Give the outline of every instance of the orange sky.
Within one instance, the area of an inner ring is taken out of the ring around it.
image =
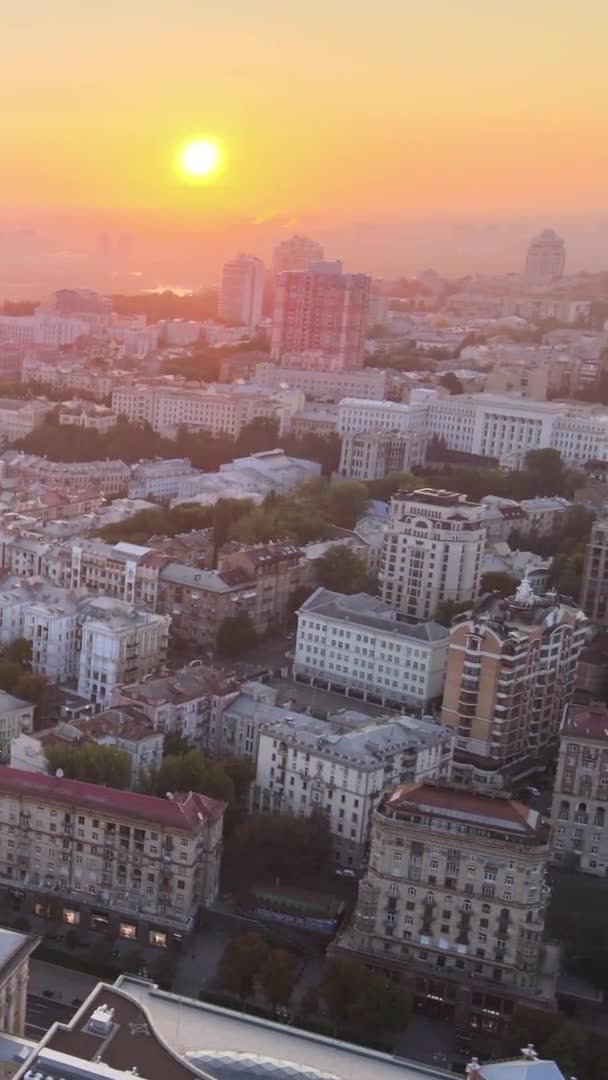
[[[3,122],[0,203],[4,208],[108,208],[165,212],[158,217],[198,212],[201,220],[323,213],[393,215],[434,212],[478,214],[542,209],[603,210],[608,202],[608,4],[603,0],[340,0],[221,0],[20,0],[4,9],[0,61]],[[220,137],[226,145],[226,167],[215,185],[185,186],[174,171],[174,153],[185,137],[202,132]]]

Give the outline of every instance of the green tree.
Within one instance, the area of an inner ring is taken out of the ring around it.
[[[273,449],[279,446],[279,423],[277,418],[260,416],[255,418],[242,428],[236,441],[235,456],[245,456]]]
[[[326,816],[320,812],[313,812],[309,818],[263,814],[253,816],[237,826],[227,843],[224,864],[226,876],[238,886],[257,881],[279,881],[288,884],[302,882],[306,884],[327,872],[332,852],[331,837]]]
[[[267,953],[267,948],[263,938],[258,933],[246,933],[232,938],[228,943],[218,966],[217,979],[222,988],[238,996],[242,1004],[254,991],[255,979],[265,960]]]
[[[264,995],[273,1007],[278,1005],[285,1006],[289,1003],[298,978],[298,961],[292,952],[279,948],[275,948],[266,952],[265,959],[258,973],[258,981]]]
[[[153,794],[163,797],[169,792],[173,793],[178,792],[193,791],[230,803],[235,803],[235,791],[231,780],[221,762],[209,760],[198,749],[190,748],[185,752],[165,755],[159,768],[148,772],[141,777],[140,785],[146,793]]]
[[[22,637],[14,640],[3,649],[3,658],[11,662],[19,664],[23,671],[31,671],[33,650],[31,641]]]
[[[247,805],[250,786],[256,775],[256,768],[251,759],[244,756],[235,755],[224,758],[221,763],[223,769],[233,786],[236,802],[242,805]]]
[[[489,571],[481,575],[480,589],[481,593],[498,592],[508,598],[513,595],[519,583],[517,578],[505,572],[499,571]]]
[[[551,447],[529,451],[526,456],[526,469],[537,478],[540,489],[539,494],[546,494],[551,495],[560,494],[562,490],[564,477],[564,465],[560,453]]]
[[[248,613],[244,610],[238,612],[233,616],[228,617],[223,620],[218,629],[216,644],[218,655],[231,658],[239,657],[253,648],[257,642],[255,630]]]
[[[368,499],[368,491],[366,485],[356,480],[334,481],[327,490],[326,501],[328,516],[333,525],[343,528],[352,529],[358,519],[363,515]]]
[[[439,381],[441,386],[447,389],[451,395],[459,395],[463,393],[464,389],[463,385],[459,378],[451,370],[442,375]]]
[[[354,1009],[363,997],[368,979],[368,972],[364,965],[355,959],[345,958],[333,958],[326,963],[322,981],[322,990],[328,1012],[334,1023],[337,1027],[348,1023]]]
[[[56,743],[45,747],[45,755],[49,771],[54,773],[60,769],[66,777],[119,789],[129,788],[131,781],[132,765],[130,755],[115,747],[105,746],[89,741],[77,744]]]
[[[586,1077],[588,1068],[590,1063],[588,1037],[583,1028],[574,1021],[566,1021],[542,1046],[542,1056],[555,1061],[565,1077]]]
[[[411,1001],[401,984],[378,972],[371,972],[358,960],[347,958],[333,958],[326,963],[322,985],[328,1011],[337,1028],[366,1033],[369,1037],[376,1037],[386,1032],[402,1030],[406,1028],[411,1008]]]
[[[339,593],[354,593],[366,591],[370,585],[367,565],[363,558],[344,545],[338,545],[331,548],[315,562],[315,568],[318,585]]]
[[[21,674],[17,680],[14,688],[14,692],[16,696],[31,702],[36,705],[36,717],[45,716],[48,710],[49,694],[50,690],[47,676],[41,673],[33,673],[26,670]]]
[[[472,608],[472,601],[463,601],[459,602],[448,599],[440,602],[433,616],[433,620],[443,626],[449,628],[452,624],[454,618],[459,614]]]
[[[13,661],[0,659],[0,689],[10,693],[15,693],[15,689],[19,681],[23,675],[23,670],[20,664]]]

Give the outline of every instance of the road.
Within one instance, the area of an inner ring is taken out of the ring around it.
[[[67,1022],[74,1014],[75,1008],[69,1004],[62,1003],[47,998],[28,994],[27,999],[25,1033],[27,1037],[38,1040],[47,1032],[54,1022]]]

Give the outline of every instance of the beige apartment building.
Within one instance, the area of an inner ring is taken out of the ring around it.
[[[497,1032],[509,1019],[516,999],[530,996],[540,1005],[553,1002],[553,977],[548,957],[543,955],[542,941],[546,895],[545,874],[548,858],[548,831],[538,813],[501,795],[476,794],[453,785],[428,782],[401,785],[383,798],[372,817],[369,867],[359,886],[357,904],[350,924],[339,936],[331,951],[337,955],[357,955],[364,961],[399,973],[422,1009],[442,1018]]]
[[[218,572],[239,571],[256,584],[256,596],[253,620],[259,634],[286,621],[291,597],[301,583],[302,577],[302,551],[291,543],[272,542],[267,544],[248,546],[229,544],[222,549],[218,562]]]
[[[192,931],[199,908],[213,903],[217,897],[225,804],[196,793],[171,793],[166,799],[0,766],[0,887],[20,900],[21,909],[80,930],[166,948]]]
[[[471,611],[456,617],[451,628],[441,721],[456,731],[454,777],[461,781],[502,786],[546,763],[547,752],[555,745],[564,708],[572,699],[575,690],[578,661],[586,639],[587,621],[583,613],[567,599],[552,593],[537,597],[525,580],[512,598],[507,599],[496,593],[485,595]]]
[[[486,536],[482,505],[466,501],[466,497],[457,493],[429,488],[408,492],[398,491],[391,501],[390,515],[385,534],[379,578],[380,594],[382,599],[405,614],[418,618],[432,618],[439,604],[447,599],[457,602],[473,600],[478,596],[482,559]]]
[[[565,712],[560,734],[560,751],[552,804],[552,852],[555,860],[574,863],[582,872],[602,876],[608,875],[608,833],[605,826],[608,820],[608,709],[605,703],[595,702],[589,705],[572,705]]]
[[[0,1031],[5,1034],[23,1036],[25,1030],[30,956],[38,944],[40,939],[0,927]],[[13,1075],[14,1071],[4,1063],[3,1076]]]

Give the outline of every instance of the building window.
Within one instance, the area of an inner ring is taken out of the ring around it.
[[[63,908],[63,921],[67,924],[71,926],[75,926],[79,925],[80,921],[80,913],[78,910],[70,908]]]
[[[162,931],[151,929],[148,934],[148,940],[149,944],[159,948],[167,948],[167,933]]]
[[[128,940],[135,940],[137,936],[137,925],[132,923],[124,922],[119,923],[119,937]]]

